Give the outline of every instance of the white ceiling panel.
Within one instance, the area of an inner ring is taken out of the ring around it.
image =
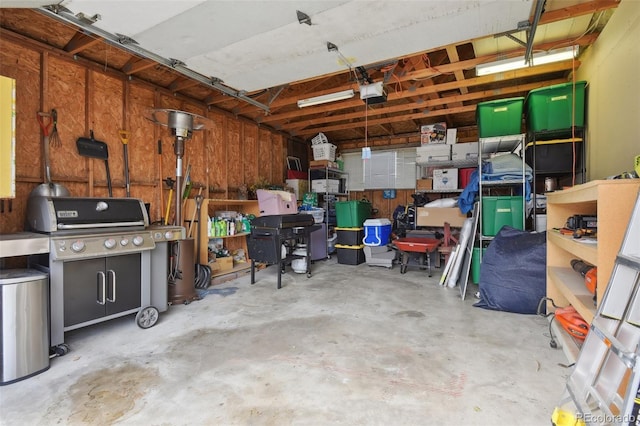
[[[518,22],[529,19],[534,0],[352,0],[348,1],[216,0],[185,1],[167,0],[130,0],[126,1],[68,0],[62,3],[75,14],[82,12],[85,16],[101,15],[94,25],[112,34],[121,34],[131,37],[144,49],[166,58],[178,59],[191,69],[205,76],[220,78],[228,86],[249,92],[346,70],[346,66],[336,53],[327,51],[326,42],[333,42],[353,66],[366,65],[516,28]],[[300,24],[297,19],[296,9],[311,16],[312,25]]]

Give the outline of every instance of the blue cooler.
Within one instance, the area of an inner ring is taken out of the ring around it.
[[[364,233],[363,244],[367,246],[385,246],[389,243],[391,232],[391,221],[388,219],[367,219],[364,223]]]

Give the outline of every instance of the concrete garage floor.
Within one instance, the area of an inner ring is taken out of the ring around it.
[[[504,424],[549,425],[552,411],[560,399],[569,370],[561,365],[567,362],[562,350],[550,349],[547,321],[539,316],[489,311],[473,307],[475,286],[470,284],[467,299],[462,301],[458,290],[438,286],[439,270],[429,279],[426,272],[412,267],[403,275],[399,268],[339,265],[334,258],[314,263],[311,278],[288,271],[283,277],[283,289],[276,290],[276,267],[270,267],[257,273],[257,282],[252,287],[248,276],[212,288],[215,292],[189,305],[172,306],[152,329],[141,330],[130,316],[65,333],[72,352],[52,361],[50,370],[29,379],[0,388],[1,425],[95,424],[162,425],[210,424],[225,425],[343,424],[348,425],[478,425]]]

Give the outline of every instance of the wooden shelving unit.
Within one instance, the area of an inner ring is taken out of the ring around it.
[[[612,272],[616,256],[619,251],[640,186],[640,179],[628,179],[626,180],[601,180],[593,181],[561,191],[547,193],[547,297],[551,298],[558,306],[572,305],[587,322],[591,322],[597,310],[593,302],[593,297],[587,290],[581,275],[572,269],[570,263],[572,259],[579,259],[597,266],[597,282],[596,299],[598,304],[602,300]],[[576,214],[598,216],[597,242],[574,238],[558,233],[556,229],[564,227],[568,218]]]
[[[194,239],[195,248],[196,252],[198,248],[198,237],[200,240],[200,251],[196,254],[198,263],[205,265],[209,264],[208,253],[208,243],[210,239],[208,235],[207,222],[208,217],[214,217],[216,211],[236,211],[244,215],[252,214],[257,217],[259,214],[259,205],[257,200],[205,199],[204,198],[202,203],[199,217],[195,217],[194,224],[192,228],[192,235]],[[238,233],[232,236],[228,236],[210,237],[223,239],[225,247],[231,252],[240,248],[244,250],[247,259],[246,263],[235,265],[233,269],[220,272],[213,272],[212,278],[235,273],[244,270],[249,270],[251,265],[248,255],[247,244],[247,237],[248,233]],[[196,204],[194,199],[188,199],[185,208],[184,218],[185,222],[184,226],[189,229],[191,219],[196,208]],[[197,235],[197,221],[201,221],[200,233]]]

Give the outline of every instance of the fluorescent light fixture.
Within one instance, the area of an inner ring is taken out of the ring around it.
[[[524,57],[502,60],[476,66],[476,76],[481,76],[496,73],[509,71],[524,68],[528,66],[533,66],[546,64],[570,59],[578,56],[578,46],[574,46],[565,48],[553,50],[546,52],[533,53],[531,64],[525,64]]]
[[[355,95],[354,90],[351,89],[343,91],[300,100],[296,103],[300,108],[318,105],[351,98]]]

